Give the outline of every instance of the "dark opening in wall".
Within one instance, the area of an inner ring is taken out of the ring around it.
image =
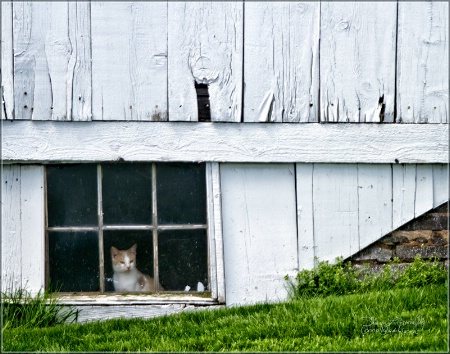
[[[198,121],[201,122],[210,122],[211,120],[210,105],[209,97],[208,86],[207,84],[199,84],[195,82],[195,87],[197,95],[198,115]]]

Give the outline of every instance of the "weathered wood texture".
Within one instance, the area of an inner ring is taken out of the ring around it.
[[[230,2],[45,2],[2,2],[2,51],[3,119],[68,120],[148,120],[198,121],[198,114],[195,82],[209,85],[211,121],[252,122],[373,122],[448,123],[448,3],[433,1],[411,2]]]
[[[90,66],[89,3],[47,2],[29,2],[13,2],[14,20],[13,26],[14,42],[14,89],[15,119],[54,120],[86,120],[90,118]],[[77,96],[75,101],[73,95]]]
[[[93,120],[151,120],[156,121],[167,120],[167,3],[163,2],[91,2],[92,51],[92,84]]]
[[[207,185],[208,205],[209,251],[210,257],[209,255],[210,262],[209,262],[211,278],[210,280],[211,288],[211,294],[213,299],[217,299],[221,303],[225,302],[225,286],[224,273],[223,250],[222,223],[221,201],[220,178],[220,171],[218,163],[207,164],[207,176],[206,181]]]
[[[426,1],[419,2],[399,2],[398,55],[397,67],[398,75],[397,106],[397,121],[407,123],[443,123],[448,122],[449,109],[448,105],[449,97],[449,49],[448,26],[449,6],[448,2]]]
[[[2,287],[2,291],[13,291],[19,288],[25,288],[36,293],[44,284],[44,239],[44,170],[43,166],[28,166],[10,165],[2,167]]]
[[[321,2],[320,83],[321,121],[340,122],[392,122],[394,118],[396,30],[396,2]]]
[[[435,208],[448,200],[447,164],[414,165],[383,164],[375,166],[359,164],[220,164],[212,163],[210,173],[215,176],[208,188],[213,198],[214,237],[216,257],[217,298],[229,304],[282,299],[286,296],[284,275],[295,275],[296,269],[313,268],[315,259],[333,261],[339,256],[346,258],[358,252],[387,234],[415,218],[425,205]],[[2,285],[4,290],[26,286],[35,293],[44,285],[44,220],[44,167],[35,165],[4,165],[2,177]],[[80,301],[71,298],[72,303],[122,305],[123,297],[114,301],[102,297]],[[425,217],[421,221],[431,229],[446,226],[446,218],[439,216],[429,220]],[[129,304],[148,304],[148,300],[135,298]],[[165,299],[158,298],[151,301],[153,305],[163,304]],[[211,299],[203,299],[206,305],[214,305]],[[188,304],[190,299],[178,299]],[[218,212],[222,222],[215,217]]]
[[[12,1],[2,2],[1,3],[1,79],[2,119],[13,119],[14,115],[14,76],[13,39],[13,20]]]
[[[245,40],[244,53],[244,74],[245,82],[244,105],[244,122],[318,122],[318,116],[319,54],[320,3],[302,2],[245,2],[245,21],[244,36]],[[270,109],[264,114],[265,105]],[[267,101],[262,100],[269,96]]]
[[[293,164],[283,165],[272,165],[250,164],[245,165],[223,164],[221,170],[222,207],[226,296],[227,305],[257,302],[283,300],[287,297],[284,275],[295,276],[298,266],[297,243],[295,176]]]
[[[213,306],[197,306],[182,304],[173,304],[169,305],[142,305],[132,306],[128,305],[122,306],[77,306],[77,309],[81,310],[79,315],[78,322],[83,323],[93,321],[122,318],[150,318],[190,311],[198,311],[203,310],[203,311],[221,308],[224,307],[219,305]]]
[[[168,27],[169,67],[168,71],[169,91],[169,120],[198,121],[197,98],[194,83],[207,84],[209,89],[211,121],[225,121],[240,122],[242,113],[243,25],[243,1],[234,2],[168,2]]]
[[[114,161],[122,159],[126,161],[188,161],[227,162],[272,162],[375,163],[448,163],[448,124],[423,124],[419,125],[381,124],[374,125],[360,124],[234,124],[204,123],[200,124],[165,122],[81,122],[77,123],[13,121],[3,124],[2,158],[5,163],[25,161],[29,163],[51,161],[77,162]]]
[[[333,261],[339,256],[347,258],[418,216],[448,200],[448,179],[446,174],[441,172],[447,165],[411,165],[383,164],[379,165],[347,164],[297,164],[297,200],[299,269],[312,268],[315,264],[315,256],[320,261]]]

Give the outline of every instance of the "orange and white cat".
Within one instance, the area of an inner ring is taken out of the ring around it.
[[[120,292],[155,292],[154,279],[146,274],[141,273],[136,267],[136,250],[137,246],[135,243],[129,250],[119,250],[113,246],[110,248],[112,264],[114,270],[113,281],[115,291]],[[164,290],[159,284],[159,290]]]

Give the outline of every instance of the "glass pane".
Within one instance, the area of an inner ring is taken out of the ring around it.
[[[205,164],[157,164],[157,190],[158,224],[206,224],[206,195]]]
[[[104,253],[105,285],[105,291],[115,291],[113,280],[114,271],[112,265],[111,247],[113,246],[119,250],[128,250],[135,244],[137,244],[136,255],[136,266],[139,271],[152,277],[154,273],[153,268],[153,242],[152,231],[148,230],[139,231],[123,230],[108,230],[104,232]]]
[[[51,286],[62,292],[88,292],[99,291],[99,258],[98,233],[94,231],[80,232],[49,232],[48,238],[49,248],[49,260],[50,282]]]
[[[103,181],[102,186],[103,202],[104,224],[111,225],[138,224],[152,224],[152,191],[151,164],[106,164],[102,166]]]
[[[48,226],[95,226],[98,224],[97,207],[97,166],[92,164],[84,165],[75,165],[47,166],[47,192],[48,214]]]
[[[197,286],[200,281],[207,291],[208,283],[207,242],[206,230],[171,230],[165,231],[159,233],[158,241],[160,274],[160,282],[165,290],[179,290],[184,291],[187,286],[193,291],[197,291]]]

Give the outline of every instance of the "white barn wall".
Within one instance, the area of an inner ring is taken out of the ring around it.
[[[13,34],[13,6],[11,1],[3,1],[0,3],[1,9],[1,78],[2,110],[2,114],[1,112],[2,119],[13,119],[14,105],[14,79]]]
[[[152,121],[167,120],[167,3],[161,2],[106,2],[96,1],[91,3],[92,53],[92,90],[93,120],[129,120]]]
[[[310,269],[315,265],[315,259],[334,261],[337,256],[348,257],[376,241],[381,237],[413,219],[420,205],[427,205],[433,208],[448,200],[448,166],[441,164],[398,165],[316,164],[295,164],[238,164],[226,163],[220,165],[220,173],[216,163],[211,166],[216,181],[220,178],[220,190],[217,182],[213,185],[214,203],[214,220],[217,212],[222,214],[222,230],[215,225],[215,242],[223,242],[223,248],[216,245],[217,272],[225,272],[225,298],[227,304],[242,304],[265,301],[277,301],[287,298],[284,275],[294,276],[298,269]],[[44,221],[44,167],[40,165],[3,165],[2,178],[2,289],[26,286],[36,293],[44,284],[45,266]],[[427,183],[416,178],[417,171],[422,175],[428,176]],[[221,194],[221,206],[216,202]],[[220,254],[223,250],[223,265]],[[417,195],[424,196],[419,201]],[[217,294],[223,299],[223,294]]]
[[[397,116],[401,118],[401,122],[408,123],[446,123],[449,119],[449,40],[448,36],[449,14],[449,4],[445,1],[427,1],[407,2],[402,1],[398,3],[399,11],[398,18],[399,22],[398,29],[398,58],[397,65],[398,79],[397,102]]]
[[[242,108],[243,42],[243,1],[224,2],[172,2],[168,1],[168,73],[169,121],[198,121],[197,97],[194,83],[207,84],[210,97],[210,112],[212,121],[241,122]]]
[[[258,2],[245,2],[244,54],[244,78],[245,82],[244,101],[244,122],[251,122],[269,121],[274,122],[317,122],[318,118],[319,52],[320,2],[274,2],[270,1]],[[264,97],[269,97],[265,106],[272,106],[270,117],[264,114]]]
[[[222,164],[220,170],[221,174],[222,208],[224,252],[226,298],[227,305],[283,300],[287,297],[286,283],[284,279],[285,275],[295,275],[298,266],[296,213],[295,198],[295,176],[293,164],[274,165],[254,164]]]
[[[381,114],[384,109],[384,121],[391,123],[394,119],[395,78],[396,33],[397,11],[397,2],[326,2],[321,2],[320,61],[320,113],[321,121],[340,122],[382,122]]]
[[[45,228],[44,197],[44,167],[36,165],[10,165],[2,167],[2,291],[18,289],[22,287],[35,293],[44,286],[45,268],[44,254],[45,246],[44,232]]]
[[[345,122],[379,122],[382,115],[385,122],[396,122],[419,123],[448,123],[448,3],[436,1],[406,2],[183,2],[57,2],[2,2],[2,78],[4,106],[2,119],[67,120],[167,120],[167,111],[171,121],[197,121],[197,99],[193,81],[209,85],[211,121],[241,121],[312,122],[322,121]],[[259,113],[269,111],[272,105],[273,115],[268,118]]]

